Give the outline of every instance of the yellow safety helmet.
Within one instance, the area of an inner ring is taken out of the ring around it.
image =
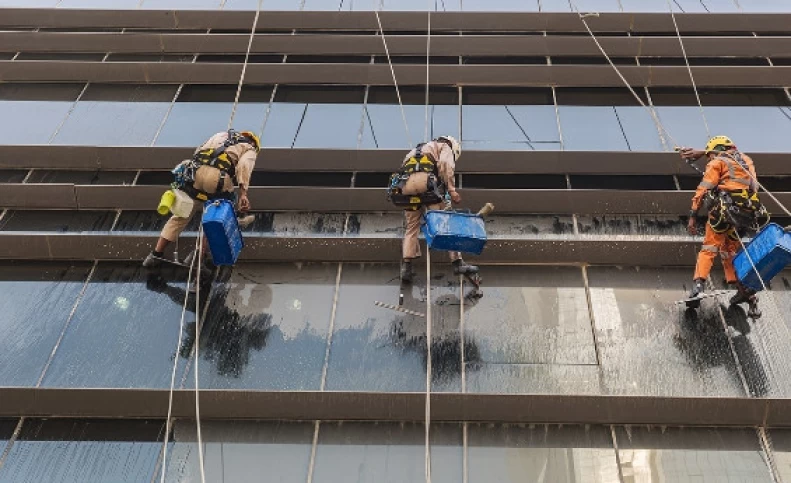
[[[717,151],[722,151],[735,148],[735,144],[733,142],[729,137],[720,135],[712,137],[708,142],[705,148],[706,153]]]
[[[241,131],[240,135],[249,139],[252,143],[254,147],[257,152],[260,151],[261,146],[259,137],[254,133],[250,131]]]

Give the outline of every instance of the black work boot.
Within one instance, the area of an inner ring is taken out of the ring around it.
[[[697,279],[693,281],[693,286],[688,297],[690,299],[696,299],[702,295],[705,291],[705,279]],[[687,307],[692,308],[698,308],[700,305],[700,300],[691,300],[687,302]]]
[[[401,264],[400,273],[400,278],[402,283],[411,283],[414,276],[414,272],[412,268],[412,264],[411,260],[402,260]]]
[[[468,264],[461,259],[457,259],[452,262],[454,274],[458,275],[469,274],[475,274],[479,272],[479,268],[476,266]]]
[[[754,319],[757,319],[761,317],[762,313],[758,305],[758,298],[755,290],[748,287],[739,282],[736,283],[737,292],[730,300],[730,304],[735,305],[747,303],[749,307],[748,312],[748,316]]]

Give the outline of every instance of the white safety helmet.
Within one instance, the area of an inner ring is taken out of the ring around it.
[[[461,146],[459,142],[454,137],[447,135],[449,136],[442,136],[437,139],[441,141],[446,141],[449,143],[453,153],[456,160],[460,157],[461,153]]]

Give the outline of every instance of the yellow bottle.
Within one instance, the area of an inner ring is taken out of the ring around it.
[[[164,216],[168,214],[172,206],[176,199],[176,195],[172,190],[168,190],[162,195],[157,211],[160,215]]]

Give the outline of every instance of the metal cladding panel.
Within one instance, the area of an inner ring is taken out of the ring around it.
[[[76,199],[75,186],[72,184],[12,184],[2,184],[2,189],[0,189],[0,207],[9,208],[17,208],[21,207],[32,208],[40,208],[49,207],[59,209],[75,209],[78,207]]]
[[[216,63],[208,70],[205,65],[185,62],[104,62],[66,61],[6,61],[0,61],[0,80],[7,82],[82,82],[171,84],[187,83],[237,85],[242,67],[240,63]],[[609,65],[437,65],[432,67],[429,83],[436,86],[468,86],[533,87],[549,86],[566,87],[622,87],[622,81]],[[379,85],[388,86],[393,84],[389,65],[379,64],[252,64],[248,65],[245,82],[252,85],[291,84]],[[787,85],[791,66],[697,66],[691,68],[699,87],[783,87]],[[623,66],[619,69],[632,87],[668,87],[691,86],[687,68],[679,66]],[[425,85],[425,66],[397,64],[393,67],[399,85]]]
[[[250,12],[239,11],[157,10],[106,10],[5,8],[0,16],[0,27],[19,27],[76,28],[88,25],[99,25],[109,28],[143,28],[185,30],[198,29],[237,29],[244,31],[250,28]],[[501,32],[530,30],[556,32],[584,32],[585,28],[576,13],[494,12],[438,12],[432,14],[432,31],[466,31]],[[379,30],[373,11],[347,12],[309,11],[273,11],[259,17],[258,31],[270,30],[288,32],[296,29]],[[676,18],[681,32],[784,32],[789,24],[790,14],[705,14],[706,22],[701,21],[702,15],[677,13]],[[671,17],[664,13],[601,13],[587,19],[591,29],[598,32],[616,32],[675,33]],[[416,19],[425,19],[425,12],[380,12],[384,30],[403,31],[415,30]]]
[[[124,33],[78,32],[0,32],[0,52],[89,52],[187,54],[245,54],[250,35],[242,34],[152,33],[128,32]],[[578,36],[513,36],[480,35],[458,37],[438,36],[431,38],[431,54],[438,56],[600,56],[600,51],[591,38]],[[251,47],[251,54],[360,55],[385,55],[385,50],[380,38],[372,35],[332,35],[322,34],[300,35],[271,34],[256,36]],[[714,37],[687,37],[682,40],[688,56],[695,57],[786,57],[791,55],[791,37],[754,38],[718,36]],[[598,39],[609,55],[623,57],[645,56],[682,57],[682,52],[677,37],[605,37]],[[393,35],[386,41],[391,55],[421,55],[425,53],[426,37],[422,35]]]

